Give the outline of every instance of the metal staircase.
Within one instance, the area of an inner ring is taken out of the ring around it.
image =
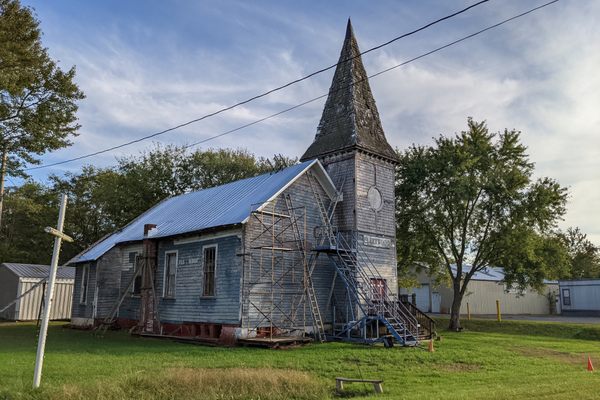
[[[309,174],[309,182],[320,213],[323,224],[323,230],[321,238],[314,250],[318,253],[325,253],[334,266],[346,288],[351,305],[350,309],[351,313],[338,330],[334,322],[331,338],[369,343],[382,342],[391,346],[390,338],[395,339],[400,345],[413,346],[418,344],[419,330],[419,324],[416,318],[409,311],[387,287],[376,286],[376,282],[381,282],[385,281],[358,240],[356,232],[338,232],[331,223],[335,211],[337,200],[330,203],[329,207],[325,207],[322,197],[316,189]],[[380,335],[380,326],[384,326],[389,335]]]

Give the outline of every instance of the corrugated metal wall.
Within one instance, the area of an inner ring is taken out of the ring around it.
[[[496,300],[500,300],[501,310],[502,314],[532,314],[542,315],[550,313],[550,306],[549,301],[546,295],[550,291],[558,293],[558,285],[554,284],[548,284],[542,294],[530,289],[521,294],[514,291],[506,292],[504,284],[493,281],[472,281],[468,283],[467,293],[463,299],[461,310],[461,314],[467,314],[467,305],[465,304],[469,303],[471,314],[496,314]],[[452,290],[447,288],[440,288],[439,292],[442,296],[441,312],[446,313],[450,311],[452,300]]]
[[[69,280],[57,280],[55,285],[54,294],[54,298],[50,316],[51,320],[66,319],[70,319],[73,289],[73,281]],[[42,284],[24,297],[20,299],[15,317],[18,320],[37,320],[44,291]],[[22,278],[20,281],[20,290],[19,294],[26,292],[40,280]]]

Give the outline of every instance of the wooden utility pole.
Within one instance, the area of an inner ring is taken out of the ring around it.
[[[45,347],[47,333],[51,307],[52,307],[53,295],[60,251],[62,239],[72,243],[73,239],[63,233],[65,215],[67,200],[67,196],[63,193],[61,196],[58,220],[56,229],[46,226],[45,231],[55,236],[53,252],[44,305],[45,304],[40,328],[34,375],[33,387],[37,388],[40,386]]]

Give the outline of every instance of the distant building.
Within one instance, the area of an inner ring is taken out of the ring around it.
[[[523,291],[508,287],[504,281],[504,272],[502,268],[494,268],[490,267],[475,273],[468,284],[467,291],[463,299],[461,310],[461,314],[467,314],[467,302],[472,315],[496,314],[496,300],[500,300],[501,312],[505,314],[520,314],[541,315],[559,312],[561,308],[556,304],[558,295],[558,281],[546,281],[542,293],[529,288]],[[426,312],[443,313],[450,313],[453,297],[453,289],[444,285],[436,285],[426,271],[422,271],[417,276],[420,287],[416,288],[402,289],[401,293],[415,296],[417,307]]]
[[[45,290],[44,282],[31,290],[39,282],[48,278],[50,269],[48,265],[9,263],[2,263],[0,267],[0,310],[4,308],[15,299],[29,291],[26,295],[20,298],[16,303],[0,314],[1,319],[25,321],[38,319]],[[58,267],[53,303],[50,315],[50,319],[54,320],[69,319],[71,315],[72,294],[75,276],[75,267]]]
[[[600,279],[587,279],[583,280],[559,281],[561,306],[563,314],[570,315],[595,316],[600,315]]]

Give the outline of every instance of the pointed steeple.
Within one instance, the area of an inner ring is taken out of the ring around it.
[[[397,157],[394,150],[387,141],[384,134],[377,109],[360,55],[360,51],[349,18],[344,43],[314,141],[300,159],[306,160],[346,150],[359,149],[395,161]]]

